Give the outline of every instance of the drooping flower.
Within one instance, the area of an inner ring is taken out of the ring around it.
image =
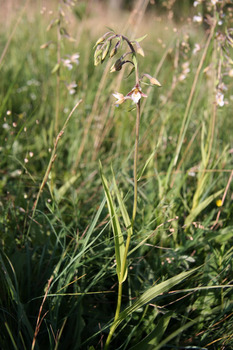
[[[122,104],[125,100],[130,99],[136,104],[138,103],[141,98],[142,97],[146,97],[148,96],[143,93],[139,84],[136,84],[132,90],[125,96],[123,94],[116,92],[113,96],[118,99],[117,100],[115,103],[117,105]]]
[[[117,92],[112,95],[118,100],[114,103],[117,105],[122,104],[125,100],[125,96],[122,94]]]
[[[141,97],[145,97],[146,99],[147,95],[146,95],[142,92],[139,84],[136,84],[134,88],[127,94],[125,98],[127,99],[131,99],[135,104],[137,104],[141,98]]]

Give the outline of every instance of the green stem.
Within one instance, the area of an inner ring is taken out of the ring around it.
[[[133,173],[134,171],[134,200],[133,204],[132,223],[132,227],[133,227],[136,215],[137,205],[137,171],[138,155],[138,151],[139,135],[140,117],[140,99],[139,102],[137,104],[137,108],[136,127],[135,143],[134,160],[134,168]]]
[[[134,162],[134,196],[133,211],[131,223],[133,228],[134,223],[136,215],[137,205],[137,174],[138,152],[139,137],[140,115],[140,99],[137,105],[136,130],[135,141]],[[117,321],[119,317],[122,299],[122,288],[123,284],[122,281],[119,281],[118,286],[118,292],[117,305],[114,320],[110,329],[105,345],[104,350],[107,350],[111,341],[113,335],[117,327],[116,322]],[[124,271],[127,259],[127,255],[128,253],[131,236],[130,232],[128,235],[126,243],[125,252],[122,264],[122,272]]]
[[[116,322],[118,319],[120,311],[122,298],[122,289],[123,283],[119,283],[118,286],[118,293],[117,306],[115,314],[114,320],[110,329],[105,345],[104,350],[107,350],[111,341],[111,339],[114,333],[117,326],[116,327]]]

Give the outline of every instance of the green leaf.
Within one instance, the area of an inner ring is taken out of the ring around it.
[[[146,162],[138,177],[138,181],[140,180],[144,173],[146,168],[150,162],[153,158],[156,152],[155,150],[149,157]]]
[[[132,235],[133,233],[131,221],[129,217],[128,213],[123,201],[114,176],[113,170],[112,169],[113,179],[114,189],[116,194],[119,206],[127,232],[127,236],[129,240]],[[124,267],[125,265],[124,271],[122,271],[121,276],[123,276],[123,278],[121,281],[122,284],[125,280],[127,276],[127,272],[128,273],[126,261],[122,261],[123,265]],[[125,256],[122,258],[126,260],[127,256]]]
[[[131,221],[129,217],[128,213],[119,190],[115,180],[114,173],[113,176],[113,180],[114,188],[117,198],[121,212],[124,222],[126,228],[128,233],[129,233],[131,236],[133,232],[132,230],[132,226]],[[113,174],[113,169],[112,172]]]
[[[54,67],[51,72],[52,74],[56,73],[59,69],[60,68],[60,64],[58,62]]]
[[[125,79],[126,79],[134,72],[135,68],[134,66],[133,66],[130,71],[128,75],[127,75]]]
[[[105,195],[107,200],[108,210],[110,215],[112,228],[113,230],[115,247],[116,261],[116,269],[118,277],[119,282],[122,282],[126,279],[127,275],[126,263],[124,271],[122,271],[122,263],[124,258],[125,250],[124,239],[121,230],[118,218],[115,207],[109,188],[108,183],[103,173],[101,163],[100,164],[100,173],[102,182],[104,189]]]
[[[121,323],[123,321],[131,314],[151,301],[159,295],[166,292],[172,288],[172,287],[181,282],[192,274],[199,269],[199,267],[189,271],[183,272],[178,275],[173,277],[150,288],[143,293],[134,303],[119,314],[119,318],[117,319],[115,323],[117,328]]]
[[[148,34],[147,34],[143,36],[134,40],[133,43],[134,41],[137,42],[135,41],[140,42],[146,38]]]

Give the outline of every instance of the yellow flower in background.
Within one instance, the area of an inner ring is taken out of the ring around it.
[[[217,207],[221,207],[222,205],[222,201],[223,200],[220,199],[216,200],[216,203]]]

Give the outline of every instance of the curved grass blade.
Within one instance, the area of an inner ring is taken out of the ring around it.
[[[214,194],[205,199],[205,200],[198,205],[195,209],[191,210],[190,214],[187,217],[185,221],[185,224],[188,228],[191,224],[200,213],[216,198],[225,190],[223,189],[221,190],[220,190]]]
[[[140,349],[147,350],[154,350],[155,348],[159,343],[159,342],[167,328],[169,323],[172,316],[172,314],[171,313],[167,313],[160,319],[157,325],[153,331],[149,334],[141,341],[136,345],[130,348],[130,350],[142,350]]]

